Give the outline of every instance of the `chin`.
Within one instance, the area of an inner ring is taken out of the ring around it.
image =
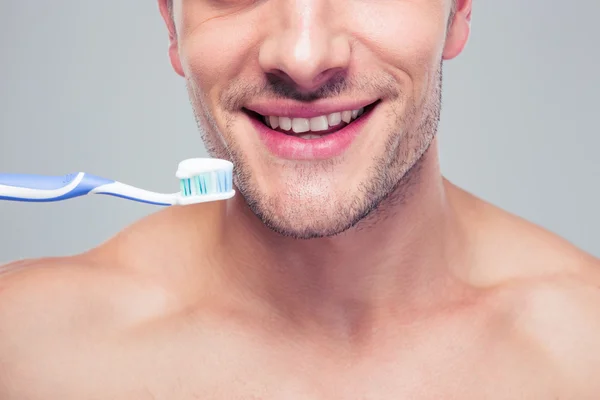
[[[362,217],[361,208],[356,205],[364,202],[356,200],[357,196],[331,191],[323,190],[318,193],[307,191],[305,187],[295,186],[289,187],[280,193],[268,195],[260,190],[239,190],[252,212],[271,230],[283,236],[298,239],[309,239],[331,237],[339,234],[347,230],[357,223]]]
[[[342,233],[354,226],[350,223],[345,224],[341,224],[339,219],[334,218],[322,219],[318,221],[311,219],[304,219],[299,216],[282,216],[280,215],[275,217],[271,216],[262,215],[256,209],[255,212],[266,226],[271,230],[280,235],[286,237],[303,240],[333,237]]]

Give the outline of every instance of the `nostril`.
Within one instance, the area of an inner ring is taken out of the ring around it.
[[[346,74],[344,69],[340,68],[331,68],[317,74],[313,77],[307,76],[302,77],[301,74],[296,74],[295,78],[280,69],[274,69],[266,73],[267,82],[271,85],[272,89],[283,96],[306,100],[318,99],[320,97],[337,95],[342,92],[346,84]]]
[[[270,71],[266,73],[266,78],[269,83],[275,86],[280,87],[294,87],[295,83],[290,76],[283,71],[279,69],[275,69]]]
[[[345,82],[346,78],[346,74],[344,68],[331,68],[322,72],[315,77],[314,82],[320,86],[327,84],[335,87],[339,86]]]

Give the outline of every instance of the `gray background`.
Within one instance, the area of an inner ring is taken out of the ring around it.
[[[458,59],[446,64],[444,102],[441,130],[442,167],[447,178],[479,196],[563,236],[584,249],[600,257],[600,183],[600,165],[595,154],[600,143],[597,121],[600,58],[598,54],[600,1],[594,0],[507,0],[474,0],[473,33],[466,51]],[[206,155],[188,102],[183,80],[172,72],[167,56],[167,37],[154,1],[0,0],[0,172],[59,174],[84,171],[159,191],[178,191],[174,173],[179,160]],[[44,204],[0,203],[0,262],[24,258],[78,253],[102,242],[126,226],[157,208],[103,196],[93,196],[60,203]]]

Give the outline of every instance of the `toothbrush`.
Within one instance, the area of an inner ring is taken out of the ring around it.
[[[92,194],[104,194],[144,203],[161,206],[184,205],[229,199],[235,195],[232,183],[233,164],[227,160],[204,158],[183,160],[179,165],[176,176],[180,181],[180,192],[169,194],[157,193],[141,189],[112,180],[96,176],[82,172],[69,174],[64,176],[53,176],[18,174],[0,174],[0,200],[31,202],[55,202]]]

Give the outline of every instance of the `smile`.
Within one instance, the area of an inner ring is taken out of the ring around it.
[[[364,113],[365,107],[355,110],[350,110],[323,115],[311,118],[296,118],[273,116],[262,116],[267,126],[274,130],[287,134],[294,135],[304,139],[315,139],[325,135],[333,133],[343,128],[354,121]]]
[[[316,115],[319,110],[311,109],[298,110],[288,109],[279,109],[285,113],[282,117],[274,112],[264,114],[246,109],[244,111],[263,142],[272,154],[280,158],[295,160],[313,160],[333,158],[344,153],[361,131],[380,101],[378,100],[362,107]]]

